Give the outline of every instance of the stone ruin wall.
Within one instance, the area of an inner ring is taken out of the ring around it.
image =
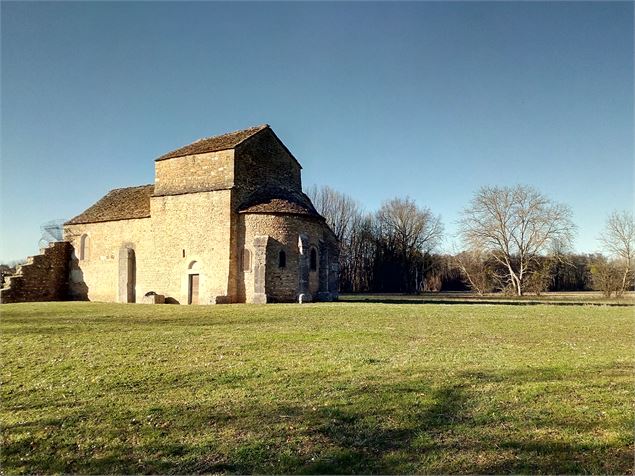
[[[70,264],[72,257],[72,245],[67,242],[56,242],[43,249],[43,253],[28,258],[27,263],[18,267],[15,275],[8,277],[3,288],[0,292],[0,303],[38,302],[45,301],[59,301],[68,299],[69,283],[68,277]]]

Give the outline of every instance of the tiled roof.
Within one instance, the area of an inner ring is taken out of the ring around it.
[[[270,127],[266,124],[254,127],[211,137],[200,139],[188,145],[179,148],[159,157],[157,161],[178,157],[205,153],[223,150],[232,149],[248,138],[265,129]]]
[[[238,208],[240,213],[276,213],[305,215],[317,217],[321,217],[316,210],[308,197],[304,193],[280,188],[268,188],[256,192]]]
[[[112,190],[92,206],[79,215],[66,222],[66,225],[100,222],[150,217],[150,197],[153,193],[154,189],[154,185],[144,185],[141,186],[122,188]]]

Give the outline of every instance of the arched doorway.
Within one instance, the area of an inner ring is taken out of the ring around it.
[[[120,249],[119,254],[119,302],[128,303],[134,303],[136,295],[136,258],[134,249],[126,247]]]

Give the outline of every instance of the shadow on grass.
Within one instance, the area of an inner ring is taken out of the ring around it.
[[[7,472],[120,473],[264,473],[344,474],[361,473],[621,473],[632,471],[632,440],[618,439],[612,444],[592,442],[587,436],[606,430],[600,420],[588,421],[583,414],[575,420],[571,415],[558,417],[548,413],[541,419],[531,422],[538,432],[525,431],[533,427],[517,416],[523,412],[522,403],[512,408],[516,416],[494,403],[482,404],[487,386],[505,384],[511,387],[528,382],[547,383],[555,381],[582,382],[602,367],[567,372],[549,367],[516,371],[465,371],[448,379],[448,385],[432,386],[421,376],[401,382],[357,385],[349,381],[339,402],[312,407],[299,400],[291,404],[276,403],[275,398],[256,404],[249,400],[227,403],[221,406],[203,402],[156,404],[151,401],[143,408],[116,407],[104,401],[66,412],[60,416],[37,419],[3,428],[3,434],[19,431],[22,437],[4,440],[1,463]],[[190,382],[199,382],[211,377],[191,375]],[[626,365],[615,370],[623,377],[628,370]],[[308,373],[297,378],[320,378]]]
[[[419,438],[425,433],[432,434],[443,432],[465,418],[468,402],[467,394],[461,386],[448,386],[433,390],[431,396],[433,403],[425,409],[413,412],[407,425],[387,428],[378,423],[376,418],[363,413],[335,408],[322,409],[312,431],[320,436],[325,437],[329,446],[336,448],[316,462],[304,465],[298,472],[312,474],[389,473],[402,472],[404,468],[399,468],[405,461],[386,461],[386,455],[410,448],[414,439]]]

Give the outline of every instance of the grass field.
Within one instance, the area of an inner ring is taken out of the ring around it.
[[[85,303],[48,303],[1,306],[2,473],[198,473],[202,472],[277,473],[633,473],[635,315],[632,307],[597,306],[339,303],[307,305],[152,306]]]
[[[512,296],[501,293],[491,293],[480,295],[470,292],[429,292],[418,294],[347,294],[340,295],[340,300],[347,302],[372,302],[395,303],[409,303],[413,302],[429,304],[456,304],[460,303],[469,304],[498,304],[503,303],[511,305],[529,305],[546,304],[569,305],[600,305],[623,306],[635,306],[635,292],[628,292],[620,298],[613,296],[609,298],[604,297],[601,293],[592,291],[585,292],[546,292],[539,295],[531,294],[520,296]]]

